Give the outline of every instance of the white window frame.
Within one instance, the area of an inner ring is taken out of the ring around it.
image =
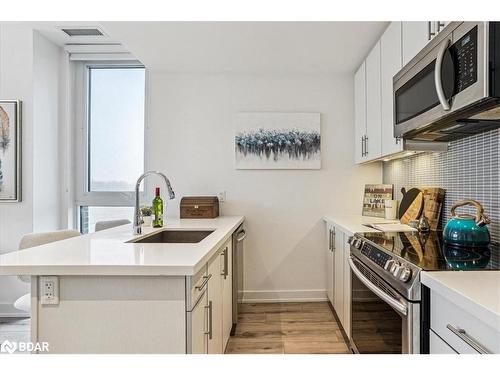
[[[144,68],[144,65],[137,61],[73,61],[74,75],[74,106],[75,110],[74,114],[75,134],[75,166],[76,172],[74,180],[75,186],[75,224],[80,228],[80,206],[87,206],[131,207],[135,205],[135,192],[98,192],[88,191],[89,171],[89,150],[88,146],[89,134],[88,135],[89,126],[89,74],[90,68],[118,68],[122,67],[131,68]],[[146,166],[147,162],[146,158],[147,140],[146,132],[147,128],[148,98],[148,73],[145,69],[144,145],[144,171],[146,171]],[[144,197],[144,193],[141,192],[141,201]]]

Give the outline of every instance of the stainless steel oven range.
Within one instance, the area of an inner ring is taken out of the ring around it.
[[[443,241],[441,232],[420,233],[416,232],[379,232],[375,233],[359,233],[349,239],[350,248],[351,288],[351,349],[356,353],[406,353],[410,354],[429,353],[430,291],[420,283],[420,275],[422,271],[442,271],[490,269],[499,269],[498,245],[494,245],[484,248],[461,248],[447,246]]]

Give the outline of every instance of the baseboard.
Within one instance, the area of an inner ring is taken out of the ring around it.
[[[240,300],[240,302],[245,303],[274,302],[312,302],[327,301],[326,291],[324,290],[266,290],[261,291],[244,291],[243,296]]]
[[[30,314],[24,311],[19,310],[15,308],[12,304],[0,304],[0,318],[29,318]]]

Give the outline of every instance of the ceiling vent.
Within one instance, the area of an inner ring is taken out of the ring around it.
[[[93,27],[83,28],[78,27],[78,28],[72,27],[74,28],[61,28],[62,31],[66,34],[71,37],[98,37],[106,35],[102,32],[102,31],[97,28]]]

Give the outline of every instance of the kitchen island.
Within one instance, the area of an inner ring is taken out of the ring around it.
[[[232,235],[245,218],[238,216],[227,216],[214,219],[167,220],[163,229],[144,228],[142,235],[133,235],[131,224],[87,235],[10,253],[0,256],[0,275],[31,275],[32,341],[49,342],[51,353],[222,353],[232,325],[231,253]],[[205,231],[208,235],[196,243],[148,243],[146,239],[165,231]],[[53,295],[47,295],[47,283],[55,280]]]

